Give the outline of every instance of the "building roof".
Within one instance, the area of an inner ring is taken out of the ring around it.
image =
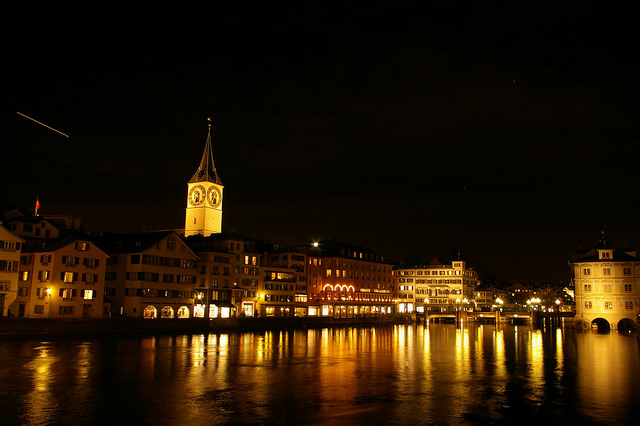
[[[59,238],[41,239],[34,243],[23,251],[37,253],[46,253],[53,252],[69,245],[77,241],[84,241],[92,243],[99,250],[106,254],[108,252],[92,238],[85,235],[69,235]]]
[[[222,183],[217,173],[214,162],[211,141],[211,121],[209,118],[209,125],[208,134],[202,158],[198,169],[189,182],[189,183],[204,182],[212,182],[222,186]]]
[[[97,245],[103,248],[106,252],[111,254],[128,253],[139,253],[148,249],[154,246],[165,238],[174,233],[177,239],[179,239],[178,235],[173,231],[167,231],[156,231],[140,233],[123,234],[115,233],[102,234],[95,236],[91,239]]]
[[[603,236],[597,244],[593,248],[587,249],[579,249],[573,252],[571,258],[571,262],[575,263],[579,262],[608,261],[640,261],[636,254],[635,250],[630,248],[617,249],[610,243],[605,240]],[[599,253],[600,250],[612,250],[612,258],[601,259]]]
[[[302,247],[298,247],[298,249],[302,250],[310,256],[331,257],[341,257],[351,259],[370,261],[384,263],[384,257],[371,250],[364,247],[350,244],[333,241],[319,241],[313,244]]]

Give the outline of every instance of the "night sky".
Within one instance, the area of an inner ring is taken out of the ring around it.
[[[4,31],[1,204],[32,208],[38,195],[42,213],[80,215],[88,231],[136,231],[183,227],[188,182],[198,166],[207,134],[207,117],[212,117],[214,159],[225,188],[223,230],[293,245],[328,238],[368,247],[390,260],[429,261],[435,256],[445,259],[457,252],[478,267],[489,268],[497,278],[512,281],[569,281],[567,261],[572,250],[595,245],[602,231],[615,246],[640,247],[638,170],[639,136],[637,17],[627,4],[585,2],[570,5],[512,1],[499,6],[470,6],[449,1],[420,8],[323,5],[276,9],[264,3],[159,6],[155,3],[122,7],[105,4],[66,8],[57,3],[48,6],[20,5]],[[15,113],[28,115],[70,136],[66,138]]]

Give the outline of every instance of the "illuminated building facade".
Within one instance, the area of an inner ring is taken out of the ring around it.
[[[302,251],[297,251],[288,249],[280,250],[274,249],[264,255],[266,267],[276,266],[293,270],[294,276],[293,286],[294,294],[294,308],[293,315],[298,316],[307,316],[307,303],[308,299],[307,290],[307,274],[306,270],[307,262],[307,255]]]
[[[253,317],[257,309],[258,293],[262,278],[260,271],[261,256],[256,251],[256,243],[251,239],[238,234],[229,233],[206,236],[196,236],[187,237],[185,241],[200,258],[198,265],[201,280],[197,290],[205,292],[204,298],[208,300],[209,318],[244,316]]]
[[[34,318],[105,318],[104,305],[105,271],[108,255],[92,241],[79,237],[67,237],[67,238],[43,240],[40,244],[24,251],[21,255],[19,293],[12,306],[12,313],[15,309],[19,316]]]
[[[596,324],[598,328],[605,329],[616,328],[620,329],[637,328],[640,312],[640,261],[635,250],[627,249],[616,249],[609,243],[603,237],[593,249],[575,251],[569,263],[572,271],[572,276],[575,286],[576,325],[580,327],[589,327]]]
[[[158,231],[149,233],[103,235],[96,238],[96,242],[108,252],[110,256],[106,266],[105,296],[111,303],[113,315],[131,317],[142,317],[150,319],[161,318],[190,318],[193,314],[196,279],[196,264],[198,257],[174,231]]]
[[[200,164],[196,172],[188,183],[188,193],[185,220],[184,236],[199,235],[208,236],[212,234],[218,234],[222,232],[222,208],[223,186],[215,167],[213,157],[211,142],[211,124],[209,124],[209,129],[204,151]]]
[[[308,315],[315,316],[353,317],[360,315],[371,315],[392,313],[395,309],[396,290],[394,272],[391,264],[385,263],[383,257],[361,247],[333,242],[320,242],[307,249],[307,289],[309,309]]]
[[[260,316],[265,317],[287,317],[295,315],[295,302],[296,270],[288,268],[273,267],[263,267],[263,278],[259,290],[259,299],[257,308]]]
[[[10,232],[0,224],[0,316],[6,316],[11,312],[15,316],[18,311],[9,308],[17,297],[19,290],[18,279],[19,281],[19,267],[23,240]]]
[[[466,309],[473,305],[474,294],[478,281],[477,271],[467,267],[466,262],[461,260],[456,260],[448,264],[441,263],[438,259],[434,259],[429,265],[398,269],[398,292],[414,292],[415,310],[420,313],[428,311],[443,312],[454,311],[462,308]],[[409,309],[409,298],[401,299],[399,304],[405,303],[405,311]],[[400,304],[399,310],[402,311]]]

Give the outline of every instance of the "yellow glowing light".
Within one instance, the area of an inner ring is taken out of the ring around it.
[[[319,245],[319,243],[318,242],[314,242],[313,244],[314,245],[312,246],[317,248]]]
[[[50,295],[51,295],[52,291],[51,288],[47,288],[46,291],[47,294]]]

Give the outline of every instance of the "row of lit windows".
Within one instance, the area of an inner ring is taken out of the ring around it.
[[[416,271],[415,275],[427,275],[427,276],[431,275],[435,276],[450,275],[462,275],[462,271],[458,270],[434,270],[432,271],[428,270],[423,271]],[[414,270],[403,270],[399,271],[399,275],[404,276],[410,275],[414,275]]]
[[[612,284],[603,284],[602,288],[604,292],[611,292],[612,290]],[[631,284],[624,284],[624,291],[627,292],[632,292],[633,290],[633,285]],[[590,284],[584,284],[583,288],[585,292],[591,292],[592,290],[592,285]]]
[[[180,268],[191,269],[195,268],[195,261],[190,259],[176,258],[152,255],[148,255],[132,254],[130,258],[130,264],[144,264],[157,266],[178,267]]]
[[[611,275],[611,268],[609,267],[603,267],[602,270],[602,274],[605,275]],[[631,275],[631,267],[623,267],[623,275]],[[583,275],[591,275],[591,268],[583,268]]]
[[[603,305],[604,309],[609,310],[613,309],[613,302],[611,301],[605,301]],[[633,309],[634,305],[633,301],[625,301],[625,309]],[[584,305],[586,309],[592,309],[593,307],[593,302],[591,301],[586,301],[585,300]]]

